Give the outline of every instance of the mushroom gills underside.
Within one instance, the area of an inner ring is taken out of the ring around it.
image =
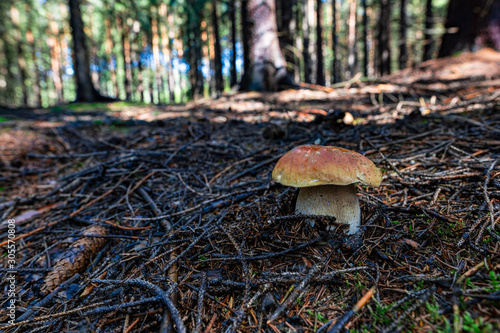
[[[355,234],[359,229],[361,218],[361,213],[359,204],[359,200],[356,194],[356,184],[351,184],[346,186],[336,185],[328,185],[309,187],[304,187],[300,189],[296,204],[295,214],[330,216],[334,216],[339,223],[349,224],[348,234]]]

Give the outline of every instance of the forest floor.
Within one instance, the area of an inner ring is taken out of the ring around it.
[[[354,332],[491,332],[500,330],[500,61],[492,50],[477,55],[428,62],[375,82],[353,81],[336,89],[316,87],[272,93],[242,93],[175,106],[132,105],[125,103],[63,106],[49,109],[2,110],[0,121],[0,246],[2,250],[0,323],[2,332],[170,332],[172,326],[179,332]],[[339,146],[365,154],[383,171],[381,187],[357,186],[363,215],[362,242],[347,236],[333,218],[294,215],[295,189],[272,182],[271,171],[282,154],[303,143]],[[10,322],[9,296],[15,298],[15,322]],[[15,244],[15,252],[8,252],[8,244]]]

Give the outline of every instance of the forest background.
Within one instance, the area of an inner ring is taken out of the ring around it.
[[[0,74],[0,105],[45,107],[72,102],[78,95],[75,80],[75,52],[82,52],[93,85],[83,89],[99,91],[101,96],[141,103],[178,103],[201,97],[217,96],[239,84],[251,64],[249,28],[257,24],[248,11],[249,0],[185,0],[171,1],[149,0],[70,0],[11,0],[0,2]],[[359,75],[363,77],[378,77],[406,67],[414,66],[428,59],[456,54],[461,51],[490,46],[498,49],[500,45],[500,3],[492,0],[471,1],[463,0],[334,0],[278,0],[268,2],[274,9],[278,36],[288,72],[296,83],[301,82],[329,87]],[[75,32],[84,29],[83,51],[73,44]],[[70,8],[78,8],[77,14],[84,25],[75,28],[76,21],[71,21]],[[96,93],[88,101],[100,99]]]

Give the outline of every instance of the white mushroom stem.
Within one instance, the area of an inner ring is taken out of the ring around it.
[[[296,214],[313,215],[334,216],[339,223],[349,224],[349,229],[348,234],[352,235],[359,230],[361,219],[361,213],[359,204],[359,200],[356,194],[356,187],[354,183],[346,186],[334,185],[328,185],[309,187],[304,187],[300,189],[296,204]]]

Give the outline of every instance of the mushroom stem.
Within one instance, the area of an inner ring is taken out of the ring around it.
[[[352,235],[359,230],[361,219],[361,213],[359,204],[359,200],[356,194],[356,187],[354,183],[346,186],[334,185],[327,185],[301,188],[297,199],[295,212],[298,214],[311,215],[334,216],[339,223],[349,224],[349,229],[348,234]]]

